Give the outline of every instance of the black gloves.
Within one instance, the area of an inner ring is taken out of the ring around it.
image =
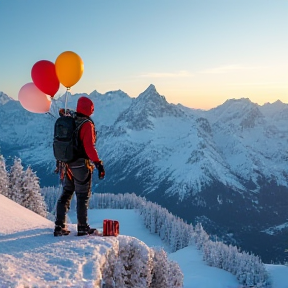
[[[103,163],[101,160],[97,162],[94,162],[94,164],[96,168],[98,171],[98,176],[101,181],[102,178],[103,180],[105,176],[105,172],[104,168]]]

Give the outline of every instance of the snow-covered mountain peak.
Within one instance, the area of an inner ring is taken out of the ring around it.
[[[140,93],[138,97],[136,98],[137,100],[137,102],[156,102],[154,103],[163,102],[167,102],[164,96],[162,96],[157,92],[156,87],[152,84],[150,84],[150,85],[144,92]]]
[[[265,107],[265,106],[270,108],[272,107],[277,109],[278,107],[278,109],[282,107],[284,105],[285,105],[282,101],[278,99],[277,101],[273,102],[272,103],[268,102],[261,106],[264,107]]]
[[[174,104],[170,104],[166,101],[165,97],[160,95],[157,91],[154,85],[151,84],[147,89],[136,98],[132,100],[130,107],[118,116],[117,122],[126,123],[124,126],[126,126],[130,129],[134,130],[153,129],[155,119],[165,117],[163,116],[172,117],[187,117],[185,112],[175,105]]]
[[[0,105],[4,105],[8,102],[12,100],[13,100],[13,99],[9,97],[9,96],[2,92],[0,92]]]
[[[100,96],[101,95],[98,91],[95,90],[93,91],[89,94],[90,99],[91,98],[96,98]]]
[[[251,101],[251,100],[247,98],[235,99],[236,98],[227,100],[221,105],[213,109],[210,110],[215,112],[214,113],[219,115],[227,113],[226,114],[237,111],[241,113],[255,108],[256,106],[258,109],[258,105],[252,102]]]
[[[115,100],[115,98],[123,99],[128,98],[130,98],[128,94],[119,89],[120,90],[113,91],[109,91],[104,94],[105,95],[100,94],[98,95],[102,95],[99,97],[105,98],[109,100]]]
[[[274,118],[273,117],[280,119],[284,117],[284,119],[287,119],[287,116],[286,117],[285,114],[287,115],[288,114],[288,106],[287,104],[282,102],[279,100],[276,101],[272,103],[266,103],[263,105],[259,107],[260,111],[266,116]]]
[[[251,128],[255,126],[259,122],[261,122],[264,117],[259,108],[259,105],[252,102],[247,98],[242,98],[240,99],[232,99],[228,100],[223,104],[215,108],[208,111],[209,118],[212,122],[217,123],[225,123],[229,122],[237,126],[241,129],[246,128]]]
[[[142,111],[142,110],[146,110],[148,115],[152,117],[157,118],[165,116],[174,116],[179,117],[185,115],[184,111],[177,106],[173,104],[171,104],[167,102],[165,97],[159,94],[153,84],[151,84],[147,89],[136,98],[131,107],[132,109]]]
[[[140,94],[141,96],[141,94],[154,93],[158,93],[154,84],[150,84],[146,90],[143,90],[145,91]]]

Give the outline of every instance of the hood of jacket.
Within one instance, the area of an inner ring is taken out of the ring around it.
[[[79,98],[77,104],[76,112],[80,113],[89,117],[94,111],[94,105],[92,101],[88,98],[84,96],[83,96]]]

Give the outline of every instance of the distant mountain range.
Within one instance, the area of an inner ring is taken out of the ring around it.
[[[265,262],[285,260],[284,249],[288,247],[288,199],[288,168],[287,157],[288,135],[288,105],[279,101],[261,106],[252,102],[248,99],[231,99],[219,106],[208,111],[191,109],[182,105],[169,104],[163,96],[159,95],[154,85],[150,86],[136,98],[132,98],[122,91],[113,91],[102,94],[95,91],[90,94],[76,94],[68,97],[67,108],[75,109],[78,98],[83,95],[89,97],[95,104],[94,120],[98,131],[97,150],[105,165],[106,173],[105,180],[99,181],[95,176],[93,189],[100,192],[122,193],[133,192],[166,207],[174,214],[190,222],[201,221],[206,231],[229,243],[235,244],[262,257]],[[19,156],[25,165],[31,165],[40,178],[42,186],[49,186],[58,184],[57,176],[53,174],[55,162],[52,149],[53,127],[59,107],[64,107],[65,95],[53,101],[50,114],[34,114],[27,111],[17,102],[0,91],[0,142],[1,150],[8,163],[13,155]]]

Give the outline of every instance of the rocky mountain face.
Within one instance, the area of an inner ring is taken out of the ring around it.
[[[167,208],[174,214],[190,222],[201,221],[207,232],[211,235],[261,256],[264,261],[284,261],[285,257],[284,249],[288,247],[288,225],[286,225],[288,214],[288,193],[287,174],[288,106],[280,101],[260,106],[247,99],[232,99],[209,111],[194,110],[180,105],[169,104],[163,96],[159,95],[154,86],[150,86],[136,98],[131,98],[122,91],[112,91],[102,95],[96,91],[89,94],[69,95],[67,107],[75,109],[78,98],[83,95],[88,96],[95,104],[94,120],[98,131],[97,150],[105,165],[106,173],[105,180],[99,182],[95,174],[93,189],[97,192],[124,193],[128,192],[143,196]],[[0,92],[0,139],[1,151],[8,162],[11,156],[18,155],[26,166],[30,164],[40,178],[42,186],[58,185],[57,175],[53,175],[54,161],[52,148],[53,134],[53,127],[59,107],[64,107],[65,95],[52,103],[51,114],[34,114],[24,110],[18,102]]]

